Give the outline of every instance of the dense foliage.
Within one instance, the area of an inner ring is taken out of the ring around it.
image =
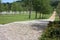
[[[59,21],[57,22],[50,22],[47,28],[42,35],[42,37],[38,39],[41,40],[60,40],[60,22]]]
[[[51,1],[50,5],[51,3],[51,5],[54,9],[58,7],[57,6],[59,2],[60,1]]]
[[[59,2],[54,1],[56,2],[51,2],[51,0],[17,0],[16,2],[8,3],[9,2],[5,3],[1,3],[0,6],[0,11],[8,11],[6,12],[13,11],[20,11],[18,12],[23,11],[23,12],[26,11],[26,12],[29,11],[29,18],[31,18],[31,11],[35,11],[35,18],[37,18],[37,13],[41,13],[39,15],[41,16],[38,18],[43,18],[42,15],[43,14],[48,14],[52,12],[54,7],[58,5],[56,4]]]
[[[2,10],[0,11],[19,11],[23,10],[23,7],[20,2],[16,1],[17,2],[10,3],[6,2],[8,3],[1,3],[1,8]]]
[[[59,21],[60,19],[60,2],[59,2],[57,8],[56,12],[57,10],[57,14],[59,17]]]
[[[41,14],[48,14],[52,12],[52,8],[50,4],[50,0],[45,0],[47,1],[43,0],[20,0],[22,1],[18,0],[16,2],[10,3],[1,3],[1,8],[2,6],[1,11],[29,11],[29,18],[31,18],[31,11],[35,11],[36,13],[35,18],[37,18],[37,14],[39,11],[40,15],[41,18]]]
[[[44,13],[48,13],[51,12],[52,7],[51,6],[56,7],[59,1],[55,1],[53,2],[49,0],[44,1],[46,0],[20,0],[22,1],[18,0],[16,2],[10,3],[6,2],[8,3],[1,3],[1,0],[0,1],[0,11],[2,9],[2,11],[12,10],[16,11],[14,10],[20,11],[24,10],[24,11],[28,10],[32,10]],[[50,4],[51,4],[52,5],[50,5]],[[2,5],[2,8],[1,7]],[[7,7],[6,8],[6,6],[7,6]]]
[[[0,7],[0,13],[1,11],[1,5]],[[0,1],[0,6],[1,4],[1,0]]]

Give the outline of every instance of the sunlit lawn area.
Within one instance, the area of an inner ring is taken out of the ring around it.
[[[35,18],[35,14],[36,13],[32,12],[31,17],[31,19],[29,19],[29,14],[16,14],[12,15],[14,14],[6,15],[8,14],[2,15],[0,15],[0,24],[11,23],[9,22],[21,21],[34,20]],[[50,14],[44,14],[43,17],[43,19],[46,19],[50,17],[52,15]],[[38,14],[38,19],[39,17],[39,12]],[[45,15],[45,16],[44,17],[44,15]]]

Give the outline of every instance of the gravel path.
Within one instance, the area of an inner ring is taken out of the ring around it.
[[[0,35],[0,40],[38,40],[38,36],[39,38],[42,33],[43,29],[46,29],[44,28],[48,25],[43,24],[42,26],[41,22],[39,23],[38,23],[34,22],[36,23],[30,22],[25,23],[27,24],[19,22],[13,22],[15,23],[11,23],[3,25],[0,26],[0,33],[1,37]],[[46,23],[48,23],[47,21]]]
[[[49,22],[51,18],[50,19],[43,19],[43,20],[32,20],[33,21],[13,22],[14,23],[4,24],[4,25],[0,25],[0,40],[38,40],[38,37],[40,37],[42,35],[43,30],[47,27],[47,25]],[[54,14],[53,14],[54,15]],[[55,17],[55,16],[54,17]],[[53,18],[54,19],[54,18]]]

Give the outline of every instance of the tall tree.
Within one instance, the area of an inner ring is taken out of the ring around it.
[[[40,14],[43,13],[43,14],[50,13],[52,8],[51,8],[50,4],[50,0],[33,0],[32,4],[33,2],[33,7],[36,12],[36,14],[35,18],[37,18],[37,12],[40,12]],[[40,16],[41,18],[41,15]]]
[[[7,7],[6,8],[8,12],[11,10],[11,5],[8,1],[6,4]]]
[[[32,8],[36,11],[36,15],[35,18],[37,18],[37,12],[41,13],[40,14],[40,18],[41,16],[41,14],[51,13],[52,9],[51,5],[50,4],[50,0],[22,0],[22,1],[27,7],[28,10],[29,8],[29,19],[31,16],[31,12]]]
[[[29,20],[31,18],[31,14],[32,8],[32,0],[22,0],[22,2],[26,5],[28,10],[29,10]]]
[[[57,14],[59,17],[59,21],[60,19],[60,2],[59,2],[57,8],[56,12],[57,10]]]
[[[10,11],[10,8],[9,5],[10,7],[9,3],[1,3],[1,11]]]
[[[18,12],[23,11],[23,9],[22,5],[18,2],[14,2],[13,4],[12,2],[11,9],[13,11],[20,11]]]
[[[1,11],[1,0],[0,1],[0,13]]]
[[[54,10],[55,9],[56,9],[59,2],[60,1],[51,1],[50,3]]]
[[[37,12],[40,12],[41,8],[40,10],[41,4],[41,0],[33,0],[32,3],[33,4],[33,8],[36,12],[35,18],[37,18]]]
[[[16,11],[16,5],[18,5],[14,2],[13,4],[12,2],[11,9],[12,11]]]

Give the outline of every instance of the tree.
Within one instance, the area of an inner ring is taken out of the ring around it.
[[[54,10],[55,8],[56,10],[57,4],[58,6],[59,1],[51,1],[50,3]]]
[[[1,11],[8,11],[9,13],[10,9],[10,3],[6,2],[8,3],[1,3]]]
[[[34,0],[32,1],[33,7],[33,8],[36,12],[35,18],[37,18],[37,12],[40,12],[41,2],[41,0]]]
[[[40,14],[43,13],[41,14],[51,13],[52,9],[50,5],[50,0],[33,0],[32,4],[33,2],[33,7],[36,12],[36,14],[35,18],[37,18],[37,12],[40,12]],[[41,18],[41,15],[40,16]]]
[[[0,13],[1,11],[1,5],[0,7]],[[1,0],[0,1],[0,6],[1,4]]]
[[[0,0],[0,4],[1,2],[1,0]]]
[[[4,4],[1,4],[1,9],[2,7],[1,11],[4,11]]]
[[[57,12],[58,17],[59,15],[59,21],[60,19],[60,2],[59,2],[56,10]]]
[[[6,6],[8,13],[11,9],[11,5],[8,1],[6,4],[7,8]]]
[[[15,12],[15,14],[17,10],[18,11],[20,12],[24,10],[24,9],[21,3],[19,2],[21,1],[15,1],[17,2],[13,2],[11,5],[11,10]]]
[[[51,10],[52,8],[50,4],[50,0],[42,0],[42,6],[41,4],[42,8],[41,6],[42,10],[42,13],[51,13]]]
[[[34,11],[36,11],[36,15],[35,18],[37,18],[37,12],[41,13],[40,14],[40,18],[41,16],[41,14],[47,14],[52,12],[52,8],[50,4],[50,0],[22,0],[23,4],[25,4],[25,5],[29,11],[29,20],[31,17],[31,12],[33,7]]]
[[[11,8],[12,11],[16,11],[16,3],[12,3]]]
[[[9,7],[8,9],[8,4],[2,3],[1,6],[2,9],[0,10],[4,11],[8,11]]]
[[[25,5],[29,11],[29,20],[31,18],[31,14],[32,8],[32,0],[22,0],[22,1]]]

